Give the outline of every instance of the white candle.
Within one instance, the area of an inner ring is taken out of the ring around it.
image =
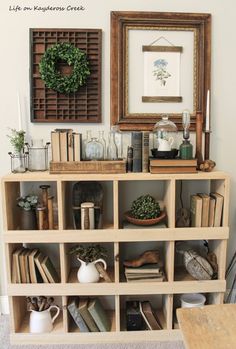
[[[210,131],[210,92],[208,89],[207,94],[206,110],[206,124],[205,129],[206,131]]]
[[[21,108],[20,99],[19,92],[17,92],[17,100],[18,116],[18,123],[19,131],[22,130],[22,121]]]

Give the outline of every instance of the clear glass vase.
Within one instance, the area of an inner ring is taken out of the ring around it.
[[[11,159],[11,172],[16,173],[23,173],[27,171],[28,163],[28,153],[24,153],[23,151],[18,153],[13,153],[9,152],[8,154],[10,155]]]
[[[86,144],[85,153],[85,155],[87,160],[103,160],[104,156],[104,149],[102,144],[97,138],[93,137],[92,137],[90,141]]]
[[[99,131],[99,139],[98,137],[99,142],[103,145],[103,150],[104,156],[103,158],[105,161],[106,157],[106,142],[104,136],[104,131],[102,130],[103,131]]]
[[[87,143],[91,140],[92,136],[92,132],[91,130],[87,130],[86,133],[86,138],[83,140],[82,145],[82,158],[83,160],[87,160],[86,155],[86,147]]]

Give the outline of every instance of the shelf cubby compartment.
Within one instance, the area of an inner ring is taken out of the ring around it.
[[[84,295],[83,295],[78,297],[81,298],[79,299],[86,298],[91,299],[98,298],[102,307],[104,310],[110,322],[111,326],[110,331],[107,332],[115,332],[116,330],[116,316],[115,301],[115,297],[113,296],[100,296],[94,295],[96,296],[88,297]],[[79,328],[76,324],[67,308],[68,305],[73,298],[79,296],[72,296],[68,297],[65,297],[66,305],[64,308],[66,313],[67,323],[67,332],[70,333],[81,333],[85,334],[85,332],[80,332]],[[86,332],[87,335],[99,334],[101,332]]]
[[[189,274],[185,267],[183,263],[183,254],[177,251],[179,250],[183,250],[186,245],[191,249],[195,251],[201,256],[206,259],[207,255],[207,249],[204,245],[204,240],[190,240],[190,238],[187,242],[183,244],[181,248],[182,242],[175,242],[175,260],[174,281],[199,281]],[[217,259],[218,271],[216,278],[209,280],[201,280],[201,282],[207,282],[211,281],[213,282],[219,280],[224,280],[225,278],[224,274],[225,274],[226,249],[227,239],[222,239],[220,240],[208,240],[209,251],[214,253]]]
[[[25,335],[30,333],[29,328],[30,311],[27,310],[27,306],[26,297],[22,296],[13,296],[9,297],[10,305],[10,309],[14,309],[14,312],[12,312],[11,324],[13,333]],[[53,325],[53,330],[49,334],[56,335],[64,332],[63,318],[62,303],[62,297],[58,296],[53,296],[54,300],[53,304],[59,306],[60,310],[59,316],[56,319]],[[32,336],[41,337],[43,334],[29,334]],[[35,298],[40,295],[34,294]],[[52,310],[51,314],[53,315],[55,314]],[[43,295],[47,297],[47,295]]]
[[[10,271],[9,276],[9,283],[18,287],[22,284],[22,288],[27,284],[23,282],[19,283],[13,282],[13,252],[20,248],[24,248],[29,250],[29,252],[34,249],[38,249],[45,257],[48,256],[57,272],[59,279],[59,283],[61,279],[61,269],[60,264],[61,264],[59,244],[55,243],[54,244],[38,243],[9,243],[6,247],[8,259],[7,260],[8,270]],[[29,261],[28,255],[27,253],[21,263],[23,263],[23,267],[30,280]],[[45,287],[42,285],[46,285],[46,283],[42,281],[37,283],[33,283],[31,281],[27,282],[29,286],[29,290],[32,285],[35,291],[38,284],[41,287]],[[47,283],[48,285],[52,285],[52,283]],[[21,270],[20,268],[20,273],[22,273]],[[18,256],[18,261],[20,258]],[[16,289],[15,287],[13,291]]]
[[[62,229],[71,230],[75,229],[77,230],[81,230],[80,213],[80,207],[73,204],[81,200],[80,199],[78,193],[76,194],[76,198],[73,197],[73,188],[75,184],[80,182],[82,183],[82,187],[86,188],[86,184],[88,184],[95,181],[87,180],[86,178],[81,180],[75,181],[62,181],[61,185],[62,199]],[[101,227],[96,226],[95,229],[114,229],[113,208],[113,181],[102,181],[96,180],[95,182],[101,184],[103,191],[103,195],[102,206],[101,210],[95,207],[95,210],[101,211]],[[92,201],[93,193],[89,193],[89,195],[86,201]]]
[[[63,282],[66,283],[80,284],[77,277],[77,273],[80,266],[80,262],[79,262],[74,254],[72,255],[69,253],[71,248],[76,245],[78,245],[78,243],[70,243],[66,244],[63,244],[63,253],[62,251],[64,263],[63,270]],[[112,243],[105,243],[93,242],[92,244],[99,244],[104,247],[107,251],[107,257],[103,259],[106,261],[107,265],[107,272],[111,280],[114,282],[115,277],[114,272],[114,244]],[[99,283],[103,283],[107,281],[100,277]],[[92,245],[90,244],[92,243],[83,243],[84,246],[88,245]],[[92,285],[94,284],[89,284]]]
[[[206,301],[204,305],[217,304],[221,304],[223,303],[224,293],[222,292],[212,292],[214,293],[206,292],[200,292],[206,297]],[[181,297],[183,294],[183,293],[181,294],[175,294],[173,297],[173,329],[179,329],[179,327],[176,315],[176,310],[181,307]],[[191,293],[195,293],[193,292],[188,292]]]
[[[190,211],[191,196],[198,193],[202,193],[209,194],[212,192],[216,192],[220,194],[224,197],[222,219],[222,225],[223,227],[228,225],[228,215],[229,193],[229,178],[210,178],[206,179],[203,177],[199,179],[194,178],[194,179],[189,178],[178,180],[176,180],[176,216],[178,211],[181,207],[181,199],[184,207]]]
[[[141,295],[128,295],[120,296],[120,331],[127,331],[126,305],[126,301],[149,301],[152,309],[155,315],[158,319],[161,324],[162,328],[163,329],[159,331],[170,329],[171,328],[172,314],[172,295],[152,295],[148,294],[148,295],[143,294]],[[145,329],[142,331],[146,331]]]
[[[5,225],[6,223],[6,230],[21,230],[20,223],[21,208],[17,206],[17,199],[22,196],[31,195],[37,195],[39,199],[39,203],[42,204],[42,189],[40,189],[40,185],[50,185],[48,192],[49,196],[53,196],[53,211],[54,229],[58,229],[58,211],[57,188],[56,181],[25,181],[27,180],[21,182],[16,179],[15,181],[7,181],[4,183],[5,199],[7,203],[5,208],[6,218]]]
[[[119,258],[120,264],[119,262],[120,276],[120,282],[126,282],[124,270],[125,270],[123,263],[126,260],[131,260],[139,258],[145,251],[158,250],[160,256],[160,260],[163,265],[163,270],[165,279],[162,281],[155,281],[159,283],[162,282],[173,281],[173,259],[171,258],[173,245],[173,242],[169,241],[140,241],[136,242],[124,242],[119,244]],[[132,284],[136,282],[127,282],[127,284]],[[141,283],[145,283],[145,279],[144,281]],[[139,284],[139,282],[135,284]]]
[[[124,213],[131,209],[132,202],[141,196],[149,194],[154,197],[156,201],[160,202],[161,209],[165,209],[167,216],[165,220],[167,227],[173,227],[174,207],[173,189],[175,184],[174,181],[168,180],[152,180],[148,181],[144,180],[139,180],[137,181],[119,181],[119,224],[120,228],[124,228]],[[144,229],[149,227],[143,226],[143,230]],[[152,227],[155,228],[155,226]]]

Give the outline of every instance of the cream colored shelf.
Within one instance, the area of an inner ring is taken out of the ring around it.
[[[173,329],[174,298],[183,293],[203,292],[209,294],[211,304],[223,303],[223,295],[226,289],[225,274],[226,252],[227,240],[229,236],[228,218],[229,206],[229,177],[227,173],[216,171],[208,173],[199,172],[192,174],[164,174],[156,175],[148,173],[104,174],[51,175],[47,172],[27,172],[23,174],[9,174],[2,179],[4,230],[3,237],[6,251],[8,282],[7,291],[10,298],[11,323],[13,331],[10,336],[12,344],[60,344],[113,343],[176,340],[182,339],[179,329]],[[178,185],[181,180],[187,183],[188,188],[195,184],[201,186],[205,181],[210,191],[219,191],[224,197],[223,226],[218,228],[175,228],[175,217]],[[107,198],[112,212],[104,224],[103,229],[85,231],[65,228],[72,227],[71,221],[67,218],[68,209],[67,204],[67,193],[72,184],[80,180],[104,182],[109,189],[110,196]],[[11,284],[11,256],[14,249],[22,245],[22,243],[51,245],[56,246],[60,266],[61,282],[56,284]],[[56,192],[58,215],[58,230],[32,231],[16,230],[18,216],[15,203],[22,186],[32,183],[37,186],[37,182],[53,183]],[[161,194],[168,216],[168,228],[154,229],[120,229],[123,213],[125,209],[122,205],[132,198],[126,196],[126,188],[135,198],[134,182],[141,181],[143,186],[146,182],[153,191]],[[139,247],[146,243],[150,246],[152,242],[163,249],[163,256],[167,281],[163,282],[148,282],[130,283],[124,282],[122,275],[122,251],[126,248],[135,247],[135,242]],[[91,284],[79,284],[76,276],[77,270],[71,267],[72,259],[66,255],[72,243],[92,243],[109,244],[112,259],[109,263],[113,266],[108,272],[114,282],[108,283],[103,281]],[[198,241],[208,239],[211,248],[217,255],[219,270],[219,279],[215,280],[200,281],[192,279],[185,271],[176,269],[175,252],[175,241]],[[112,320],[112,332],[86,333],[80,333],[77,328],[73,327],[67,309],[68,296],[98,296],[108,301],[112,300],[112,305],[108,311]],[[124,299],[143,297],[147,299],[165,298],[158,316],[162,321],[164,329],[159,331],[125,331],[125,322]],[[25,295],[29,296],[44,295],[57,297],[60,301],[62,311],[52,332],[41,335],[28,333],[28,314],[26,315]]]

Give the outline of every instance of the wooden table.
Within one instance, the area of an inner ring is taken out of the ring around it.
[[[222,305],[209,305],[198,308],[181,308],[177,309],[177,316],[180,328],[181,329],[185,345],[187,349],[232,349],[236,348],[236,304],[224,304]]]

